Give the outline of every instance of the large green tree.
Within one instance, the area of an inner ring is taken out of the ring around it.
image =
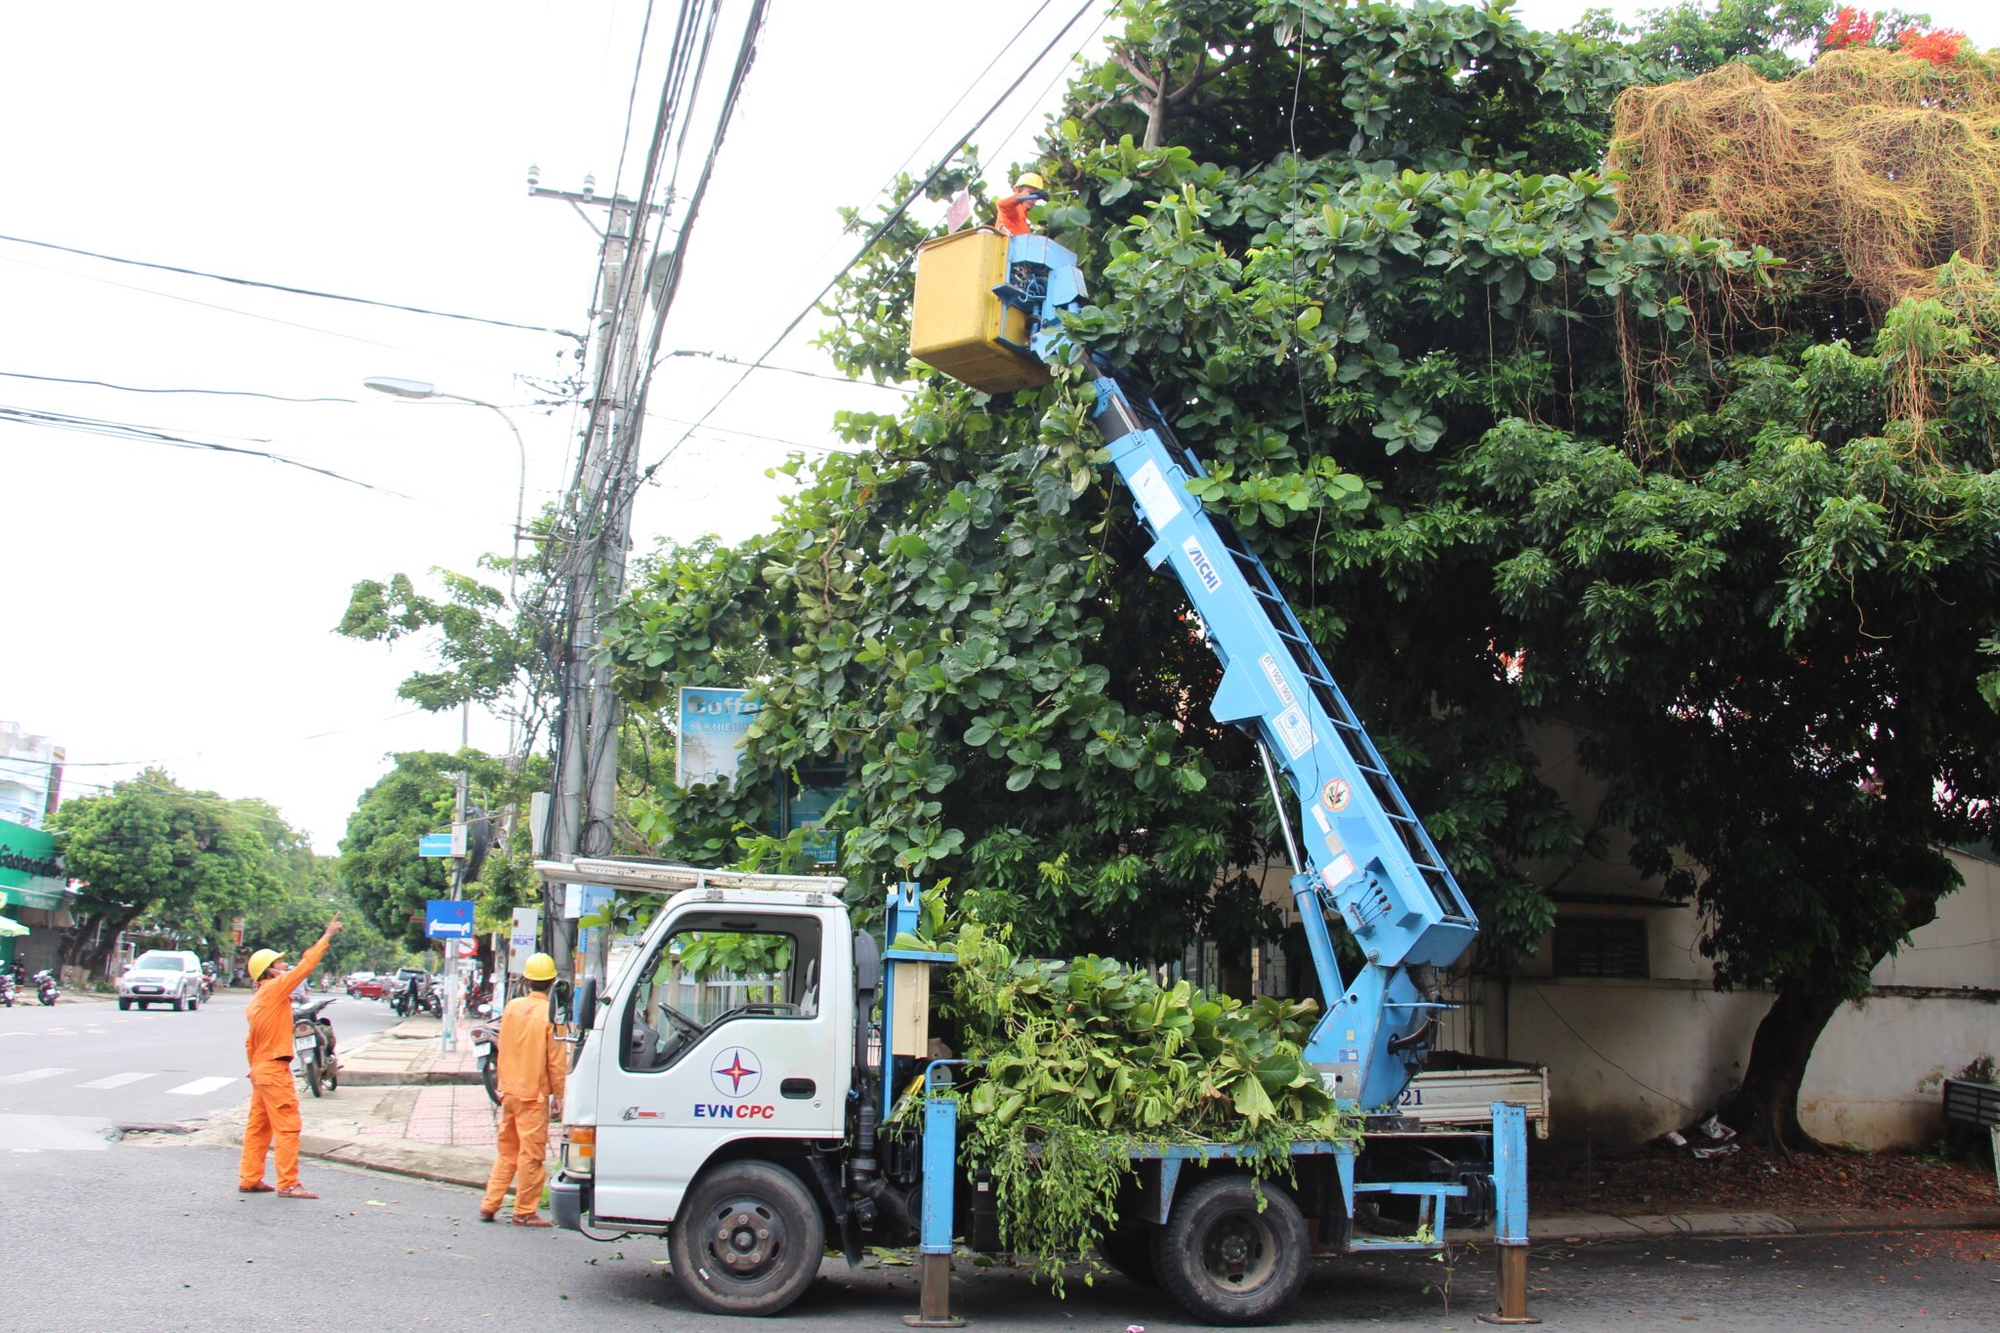
[[[547,763],[535,760],[518,769],[498,758],[468,749],[457,753],[407,752],[394,755],[392,769],[360,796],[342,840],[338,874],[341,889],[391,945],[413,949],[432,947],[423,937],[422,920],[426,900],[450,898],[454,863],[448,858],[419,858],[419,837],[451,827],[456,801],[456,773],[467,774],[470,812],[466,896],[477,903],[483,931],[502,928],[514,905],[538,905],[529,839],[520,812],[526,809],[528,794],[547,779]],[[508,836],[509,811],[516,815],[519,834]],[[482,934],[482,961],[490,964]]]
[[[1625,49],[1608,38],[1534,35],[1500,10],[1242,0],[1134,0],[1112,60],[1082,76],[1038,166],[1056,187],[1044,225],[1083,256],[1093,296],[1068,325],[1077,344],[1142,383],[1209,468],[1196,489],[1263,553],[1482,912],[1498,957],[1538,942],[1553,910],[1529,869],[1579,854],[1606,817],[1636,834],[1635,865],[1700,910],[1719,982],[1773,989],[1733,1113],[1753,1137],[1798,1144],[1797,1085],[1824,1022],[1956,882],[1938,846],[1992,834],[2000,724],[1990,706],[1996,537],[1994,308],[1971,279],[1960,299],[1886,310],[1828,282],[1838,251],[1786,256],[1702,226],[1650,232],[1619,224],[1618,180],[1599,170],[1619,90],[1742,52],[1744,31],[1788,34],[1796,6],[1736,7],[1700,33]],[[1071,366],[1047,389],[995,400],[930,375],[903,414],[845,418],[857,454],[824,460],[768,538],[663,568],[611,637],[634,690],[722,680],[716,651],[756,644],[771,655],[742,782],[670,798],[669,847],[693,855],[766,818],[772,781],[807,762],[847,764],[844,868],[863,883],[910,872],[975,889],[1035,947],[1157,954],[1197,930],[1234,941],[1267,927],[1243,872],[1272,854],[1273,824],[1251,751],[1205,715],[1216,672],[1171,585],[1144,576],[1139,527],[1100,469],[1087,374]],[[908,307],[876,290],[848,289],[829,345],[853,374],[901,374]],[[1605,811],[1565,811],[1536,773],[1523,733],[1551,721],[1574,727],[1611,796]],[[1919,422],[1892,408],[1916,377],[1932,410]]]
[[[214,793],[184,789],[162,770],[150,768],[104,793],[66,800],[52,818],[68,877],[83,882],[73,910],[77,922],[64,939],[64,962],[100,973],[106,970],[120,934],[143,918],[153,918],[165,928],[199,942],[216,933],[214,923],[276,899],[282,892],[282,868],[259,821],[276,813],[263,802],[233,802]]]

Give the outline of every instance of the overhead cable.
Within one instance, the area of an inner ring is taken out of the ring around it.
[[[353,404],[360,400],[344,397],[293,397],[257,391],[210,389],[187,387],[137,387],[97,380],[54,376],[0,370],[0,376],[41,382],[89,386],[130,393],[167,395],[180,394],[247,397],[275,401],[305,404],[316,403],[334,403]]]
[[[582,341],[582,336],[568,330],[445,311],[231,276],[185,267],[116,256],[29,238],[0,234],[0,241],[29,246],[125,265],[190,276],[236,285],[455,320],[520,330],[554,334]]]
[[[183,436],[148,426],[0,405],[0,420],[24,425],[63,430],[174,447],[256,457],[323,476],[333,480],[408,500],[417,498],[400,491],[343,474],[331,469],[273,452]]]
[[[638,477],[640,485],[650,480],[694,430],[705,422],[743,383],[754,368],[768,357],[817,309],[821,301],[873,248],[948,167],[974,135],[1020,87],[1070,30],[1094,8],[1098,0],[1086,0],[986,111],[939,160],[922,181],[866,237],[854,256],[838,271],[705,412]]]

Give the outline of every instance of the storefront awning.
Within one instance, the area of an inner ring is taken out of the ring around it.
[[[31,933],[29,928],[4,915],[0,915],[0,938],[16,936],[25,936]]]

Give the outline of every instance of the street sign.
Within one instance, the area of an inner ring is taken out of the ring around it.
[[[450,832],[420,835],[419,844],[419,857],[424,858],[450,858],[456,854],[453,849],[453,836]]]
[[[474,937],[473,911],[474,905],[471,901],[427,900],[425,916],[425,936],[434,939],[470,939]]]

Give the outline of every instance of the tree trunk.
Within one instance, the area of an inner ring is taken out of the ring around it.
[[[1824,1151],[1824,1145],[1803,1130],[1798,1119],[1798,1093],[1819,1037],[1844,1000],[1834,995],[1802,995],[1781,991],[1757,1028],[1741,1085],[1727,1097],[1721,1110],[1722,1119],[1737,1131],[1746,1144],[1787,1152],[1793,1150]],[[1906,896],[1900,915],[1905,932],[1916,930],[1936,919],[1936,896],[1913,894]],[[1893,940],[1875,951],[1870,971],[1889,955],[1895,945]]]
[[[1833,996],[1780,993],[1758,1025],[1741,1085],[1730,1094],[1722,1109],[1722,1119],[1737,1131],[1746,1144],[1784,1151],[1818,1149],[1821,1145],[1801,1128],[1798,1118],[1798,1098],[1802,1081],[1819,1037],[1843,1001]]]

